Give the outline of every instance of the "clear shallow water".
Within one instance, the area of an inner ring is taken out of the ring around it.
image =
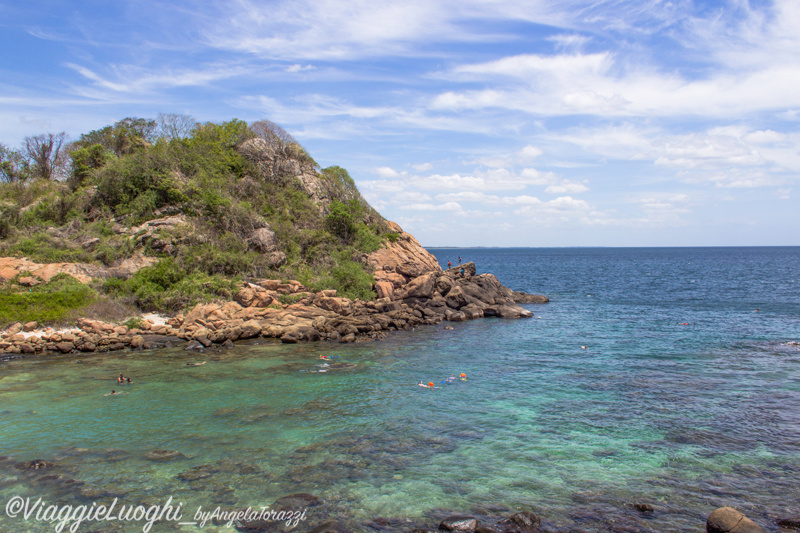
[[[363,524],[376,517],[410,519],[410,524],[434,526],[447,513],[477,513],[488,517],[508,515],[491,506],[538,512],[548,530],[603,530],[702,531],[707,513],[722,505],[733,505],[773,532],[772,519],[800,512],[800,349],[784,344],[800,337],[800,248],[716,248],[712,249],[551,249],[431,250],[443,264],[459,255],[512,288],[549,295],[551,304],[530,307],[541,318],[530,320],[488,319],[399,332],[380,342],[348,345],[322,343],[288,346],[264,341],[199,356],[180,350],[15,361],[0,364],[0,455],[12,456],[0,470],[0,502],[14,495],[40,496],[57,503],[85,503],[119,496],[128,503],[161,502],[171,495],[187,508],[266,506],[286,494],[309,491],[327,502],[299,531],[331,518],[346,520],[354,530],[372,530]],[[58,462],[57,472],[84,483],[80,487],[21,473],[8,464],[36,459]],[[0,531],[52,531],[52,527],[8,518],[0,510]],[[431,391],[415,385],[420,380],[437,382],[463,371],[469,378]],[[314,374],[321,354],[355,366]],[[160,449],[180,451],[187,458],[166,462],[147,460],[146,453]],[[658,511],[647,519],[629,506],[637,501],[653,504]],[[119,387],[113,378],[122,371],[136,383]],[[157,524],[155,531],[181,530],[173,524]],[[102,396],[114,388],[128,393],[117,397]],[[207,365],[187,368],[186,361],[204,361]],[[386,531],[411,529],[408,523]]]

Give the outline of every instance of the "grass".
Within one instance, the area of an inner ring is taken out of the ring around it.
[[[67,274],[59,274],[46,283],[29,288],[20,286],[10,282],[5,284],[0,291],[0,324],[36,321],[42,324],[46,324],[63,322],[74,318],[92,304],[98,300],[99,295],[94,289],[79,282]]]

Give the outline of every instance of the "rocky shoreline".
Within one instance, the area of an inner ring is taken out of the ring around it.
[[[202,350],[213,345],[230,345],[235,341],[261,337],[279,340],[284,343],[325,340],[348,343],[381,338],[388,332],[448,321],[456,322],[487,317],[512,318],[532,318],[534,314],[518,304],[549,302],[547,297],[512,291],[491,274],[476,274],[475,264],[471,262],[443,271],[423,268],[416,276],[410,276],[419,262],[405,261],[403,265],[379,270],[376,286],[381,297],[374,301],[353,300],[337,297],[334,290],[310,292],[298,281],[256,280],[243,285],[232,302],[196,305],[190,312],[169,318],[162,324],[140,319],[138,328],[86,319],[78,320],[76,330],[33,333],[38,327],[37,323],[14,324],[0,336],[0,360],[45,353],[67,354],[160,348],[174,346],[185,341],[188,349]]]

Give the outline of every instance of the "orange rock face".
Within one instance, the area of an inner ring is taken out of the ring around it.
[[[368,262],[375,268],[375,280],[391,282],[395,288],[402,284],[398,275],[402,277],[404,282],[427,272],[441,272],[442,270],[435,257],[422,247],[418,241],[411,234],[404,232],[400,226],[393,222],[389,222],[390,229],[399,235],[394,242],[390,241],[385,242],[381,248],[367,255]]]

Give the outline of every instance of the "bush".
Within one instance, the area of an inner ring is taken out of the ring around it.
[[[27,288],[6,284],[0,291],[0,323],[36,321],[42,323],[50,323],[72,318],[83,308],[95,301],[98,295],[92,288],[79,282],[67,274],[59,274],[46,283]]]
[[[143,311],[159,311],[176,312],[192,306],[197,303],[212,301],[216,299],[231,299],[240,284],[239,277],[227,278],[217,275],[212,276],[201,272],[188,272],[171,257],[163,259],[153,266],[143,268],[127,280],[115,279],[108,279],[103,287],[106,292],[114,297],[127,299],[139,306]]]

